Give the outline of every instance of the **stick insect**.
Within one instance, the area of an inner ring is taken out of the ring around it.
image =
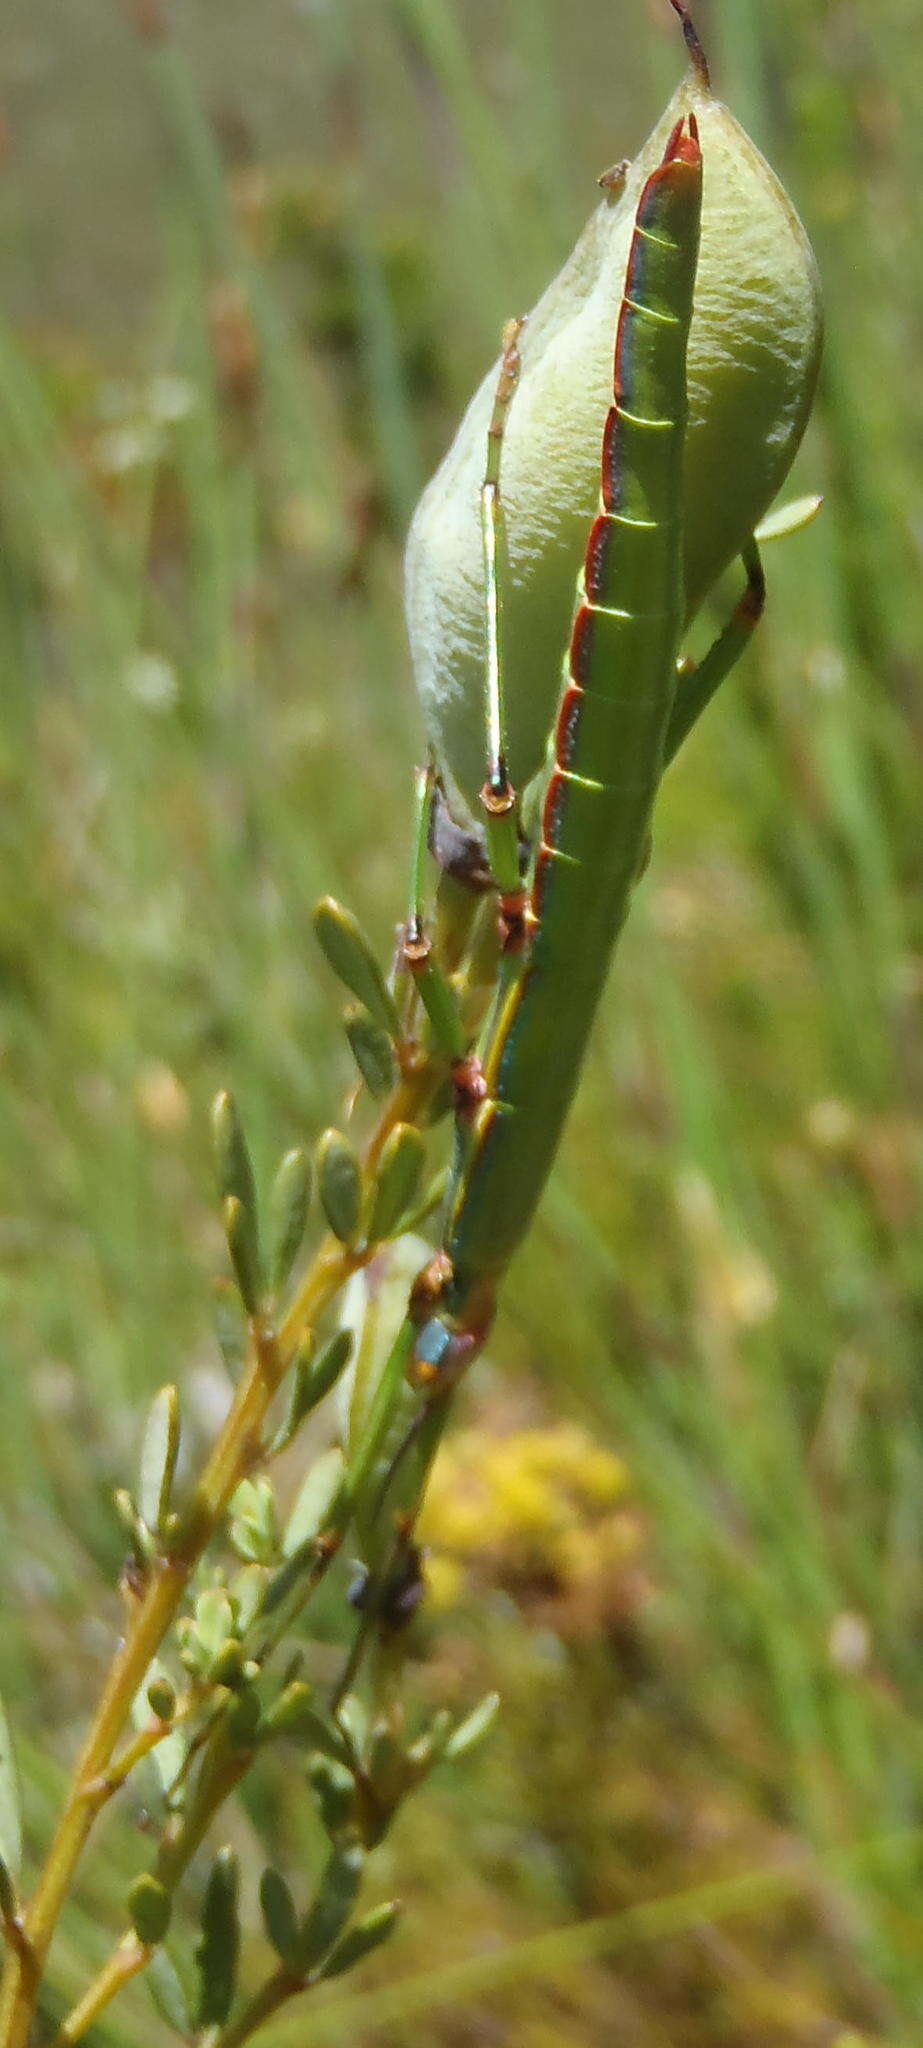
[[[745,550],[746,591],[725,631],[697,668],[676,661],[684,617],[681,478],[686,412],[685,362],[696,270],[702,186],[702,158],[695,114],[677,125],[640,197],[616,335],[612,402],[604,431],[600,509],[589,533],[555,729],[538,842],[524,888],[519,879],[516,802],[505,767],[502,704],[502,577],[504,537],[500,474],[503,425],[515,392],[517,332],[507,332],[482,496],[488,618],[486,834],[500,899],[503,969],[483,1049],[459,1077],[456,1154],[441,1250],[414,1290],[414,1375],[434,1389],[476,1350],[490,1320],[498,1281],[527,1229],[556,1151],[614,945],[647,851],[651,807],[662,772],[745,644],[763,608],[764,583],[755,541]]]
[[[403,1370],[424,1397],[384,1479],[383,1496],[412,1445],[418,1482],[438,1441],[450,1390],[484,1343],[505,1269],[527,1231],[554,1160],[615,944],[649,850],[651,810],[662,774],[748,641],[763,611],[765,587],[756,536],[741,548],[746,587],[723,631],[699,664],[678,658],[685,621],[683,458],[688,415],[687,360],[702,218],[703,148],[696,113],[688,109],[676,123],[638,198],[615,337],[611,399],[603,433],[599,505],[587,540],[549,754],[539,825],[524,862],[521,809],[508,772],[504,725],[504,594],[507,548],[501,477],[505,428],[516,399],[519,326],[508,328],[493,408],[480,501],[486,622],[486,778],[481,795],[488,863],[499,902],[500,959],[492,1008],[477,1052],[471,1053],[423,923],[423,876],[438,775],[433,765],[421,776],[412,898],[403,955],[456,1083],[456,1140],[440,1249],[418,1277],[382,1386]],[[708,92],[707,64],[682,0],[673,0],[701,86]],[[394,1525],[409,1544],[413,1507]]]

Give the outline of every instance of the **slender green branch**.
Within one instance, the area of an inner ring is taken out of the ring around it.
[[[168,1720],[154,1719],[143,1727],[112,1763],[106,1773],[97,1780],[95,1785],[90,1782],[85,1788],[88,1801],[96,1801],[98,1810],[123,1786],[136,1766],[188,1719],[199,1703],[198,1693],[194,1689],[178,1703]]]
[[[107,1782],[116,1745],[151,1662],[176,1615],[194,1569],[217,1530],[234,1491],[260,1459],[266,1414],[303,1338],[355,1270],[372,1256],[374,1245],[352,1250],[325,1238],[277,1332],[253,1319],[248,1362],[227,1416],[197,1482],[170,1553],[155,1558],[145,1590],[132,1608],[72,1779],[33,1897],[22,1917],[22,1942],[8,1954],[0,1999],[0,2048],[25,2048],[47,1951],[74,1871],[102,1803],[98,1789]],[[365,1152],[365,1175],[371,1176],[394,1124],[419,1118],[435,1084],[429,1063],[419,1058],[404,1074],[382,1112]],[[373,1416],[356,1477],[375,1462],[386,1415],[380,1402]],[[96,2013],[118,1989],[122,1980],[113,1958],[105,1976]],[[344,1534],[354,1490],[347,1487],[338,1538]]]
[[[219,2036],[213,2048],[240,2048],[293,1997],[308,1988],[311,1979],[302,1979],[282,1965],[269,1978],[248,2003],[241,2014]]]
[[[117,1947],[84,1996],[66,2017],[52,2043],[50,2048],[69,2048],[84,2036],[105,2008],[123,1987],[146,1966],[153,1951],[131,1932]]]

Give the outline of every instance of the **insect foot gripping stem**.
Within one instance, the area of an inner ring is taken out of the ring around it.
[[[457,1290],[453,1264],[442,1250],[424,1267],[413,1286],[408,1309],[416,1330],[406,1376],[412,1385],[430,1395],[447,1393],[477,1357],[485,1342],[493,1320],[495,1301],[493,1290],[484,1285],[470,1291],[463,1305],[456,1300]]]
[[[487,1098],[488,1089],[480,1060],[476,1054],[468,1054],[453,1062],[451,1076],[456,1119],[463,1123],[472,1121],[481,1105]]]
[[[504,704],[509,778],[522,792],[541,769],[560,680],[557,652],[568,640],[575,582],[598,499],[598,453],[611,394],[613,311],[622,299],[637,207],[647,179],[662,161],[665,143],[680,117],[696,114],[704,166],[700,251],[689,346],[682,492],[684,625],[694,618],[721,574],[742,551],[784,482],[807,421],[819,363],[822,324],[818,272],[805,232],[780,182],[726,107],[711,93],[705,61],[684,4],[679,14],[691,62],[686,76],[636,160],[611,174],[577,247],[534,309],[521,333],[519,383],[504,426],[502,468],[507,557],[504,581]],[[478,815],[483,768],[482,705],[487,635],[480,501],[485,443],[497,393],[499,365],[493,366],[462,420],[455,441],[419,503],[410,531],[406,559],[407,620],[413,668],[431,742],[454,817],[470,831]]]

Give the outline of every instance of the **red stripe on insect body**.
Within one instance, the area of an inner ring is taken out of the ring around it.
[[[596,518],[590,531],[586,551],[584,573],[584,585],[587,603],[593,605],[603,602],[606,586],[608,553],[611,540],[611,529],[609,515],[602,511]]]
[[[556,763],[547,785],[542,814],[542,842],[553,852],[560,839],[568,796],[568,784],[560,763]]]
[[[542,919],[544,908],[544,898],[548,888],[554,885],[554,869],[557,857],[553,848],[543,839],[536,857],[533,878],[530,907],[534,927],[538,927]]]
[[[523,888],[514,892],[508,892],[500,896],[498,907],[498,926],[501,950],[507,956],[520,954],[526,947],[529,934],[526,915],[529,902],[528,892]]]
[[[635,226],[643,235],[652,233],[664,243],[669,243],[662,221],[657,219],[662,191],[671,187],[678,190],[689,173],[700,174],[702,161],[698,128],[694,114],[689,115],[690,133],[685,135],[685,120],[681,119],[670,134],[661,164],[650,174],[642,192],[637,210]]]
[[[566,686],[560,703],[555,732],[555,760],[559,767],[566,766],[572,761],[579,739],[579,728],[581,708],[586,694],[578,683],[572,680]]]
[[[556,767],[570,775],[578,775],[591,787],[605,780],[599,772],[605,762],[610,780],[619,765],[619,745],[623,731],[623,707],[619,694],[583,689],[573,681],[568,681],[562,696],[555,729],[554,746]]]
[[[582,604],[577,612],[573,625],[569,659],[571,686],[582,689],[591,670],[593,651],[594,623],[593,613],[587,604]]]
[[[602,446],[602,500],[605,511],[611,513],[618,511],[622,505],[621,478],[621,467],[618,460],[619,448],[619,416],[614,404],[609,408],[605,424]]]
[[[617,424],[620,409],[631,402],[632,380],[631,354],[636,342],[636,316],[634,307],[629,308],[623,299],[617,324],[613,371],[613,393],[615,402],[612,410]],[[632,245],[632,256],[637,246],[636,237]],[[605,504],[605,475],[604,471],[604,500]]]

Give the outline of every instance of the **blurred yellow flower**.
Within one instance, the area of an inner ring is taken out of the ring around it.
[[[639,1547],[639,1524],[627,1505],[628,1478],[623,1464],[576,1425],[516,1428],[499,1437],[486,1425],[461,1432],[445,1448],[434,1471],[421,1520],[421,1536],[428,1549],[427,1576],[432,1599],[445,1608],[462,1597],[469,1575],[488,1577],[519,1599],[554,1603],[556,1626],[593,1619],[595,1626],[624,1602],[623,1573]]]

